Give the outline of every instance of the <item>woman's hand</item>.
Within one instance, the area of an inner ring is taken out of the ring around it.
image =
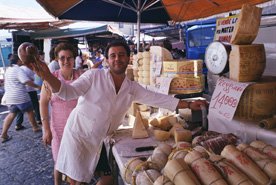
[[[43,135],[42,139],[44,144],[47,146],[47,145],[51,145],[52,138],[52,134],[50,129],[44,129]]]

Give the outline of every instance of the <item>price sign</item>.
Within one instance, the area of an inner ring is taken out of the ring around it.
[[[234,15],[229,17],[217,19],[216,24],[216,30],[214,40],[217,41],[225,42],[229,43],[231,39],[232,35],[233,30],[234,32],[235,23],[237,22],[238,16],[239,15]]]
[[[157,77],[156,81],[156,85],[155,86],[157,90],[158,93],[159,91],[159,93],[168,95],[169,93],[170,84],[172,80],[172,78],[166,77]]]
[[[217,80],[216,87],[212,96],[211,101],[209,107],[209,111],[213,111],[212,112],[217,114],[221,117],[228,120],[232,120],[237,107],[242,94],[245,89],[249,84],[250,83],[245,83],[235,82],[229,79],[222,77]]]

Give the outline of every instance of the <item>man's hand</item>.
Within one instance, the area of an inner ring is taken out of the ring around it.
[[[201,106],[207,107],[208,106],[208,102],[205,100],[196,100],[192,102],[187,101],[183,100],[180,100],[177,106],[178,109],[181,109],[188,108],[192,110],[201,110]]]
[[[201,110],[201,106],[208,107],[208,102],[205,100],[197,100],[190,103],[190,109],[195,110]]]

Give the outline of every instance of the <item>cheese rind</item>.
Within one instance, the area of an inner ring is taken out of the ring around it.
[[[242,82],[247,82],[256,81],[260,79],[265,69],[266,64],[266,60],[265,49],[263,44],[255,44],[251,45],[232,45],[232,49],[230,53],[229,60],[230,73],[229,74],[230,79],[235,81]]]
[[[267,77],[263,77],[262,79],[255,83],[248,86],[244,91],[239,101],[239,103],[235,113],[235,117],[242,120],[253,121],[259,121],[263,119],[269,118],[276,114],[276,77],[268,76]]]
[[[233,44],[241,44],[239,45],[246,44],[251,44],[255,39],[258,33],[259,28],[261,19],[262,9],[248,4],[244,4],[238,17],[238,19],[234,28],[231,39],[230,43]]]

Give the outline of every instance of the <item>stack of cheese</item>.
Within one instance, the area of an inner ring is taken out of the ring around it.
[[[168,61],[164,61],[163,64],[162,76],[168,77],[172,77],[173,78],[171,83],[169,92],[173,94],[185,94],[202,92],[204,88],[204,76],[202,73],[203,61],[201,60],[180,60],[182,61],[175,60],[172,60]]]
[[[161,67],[164,60],[173,60],[173,58],[169,50],[166,49],[159,46],[151,46],[150,49],[150,85],[155,85],[156,83],[156,77],[160,77],[161,75]]]
[[[259,121],[259,120],[271,117],[276,113],[276,78],[270,77],[262,77],[266,63],[266,58],[264,46],[263,44],[252,44],[257,35],[260,24],[262,10],[257,7],[249,5],[244,5],[239,15],[238,20],[235,26],[231,40],[232,48],[229,58],[229,65],[230,69],[229,74],[229,78],[235,81],[242,82],[256,82],[246,88],[241,98],[237,109],[235,115],[239,119]]]
[[[137,55],[133,55],[133,67],[132,65],[133,71],[134,81],[137,81],[138,83],[138,76],[139,78],[138,73],[138,66],[139,68],[138,61],[138,56]]]
[[[142,60],[140,67],[141,67],[139,71],[139,74],[141,74],[141,76],[139,76],[139,78],[142,83],[142,84],[146,85],[150,85],[150,52],[146,51],[145,50],[142,54]]]
[[[239,15],[238,20],[235,26],[231,39],[230,43],[232,44],[232,50],[230,54],[229,60],[230,68],[230,79],[241,82],[247,82],[259,80],[264,72],[266,60],[265,53],[264,44],[251,44],[255,39],[257,35],[260,24],[262,9],[254,6],[248,5],[243,5],[241,12]]]
[[[138,70],[137,74],[138,72],[138,77],[137,81],[142,84],[143,80],[142,75],[142,65],[143,57],[142,52],[138,52],[137,57]]]

